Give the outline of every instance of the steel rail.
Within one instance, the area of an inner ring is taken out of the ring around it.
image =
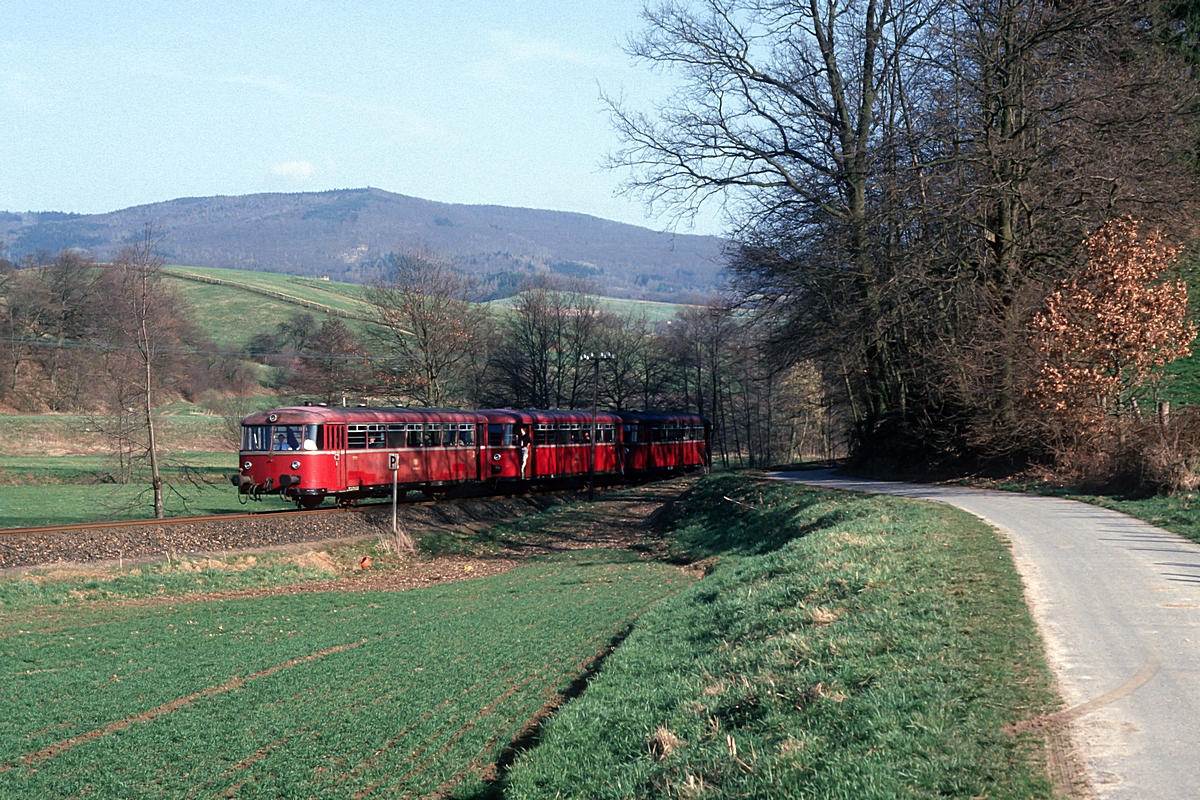
[[[390,506],[390,499],[386,502],[374,502],[361,505],[341,506],[306,510],[302,509],[282,509],[195,516],[68,524],[0,529],[0,537],[27,535],[65,533],[88,530],[204,524],[279,516],[299,516],[362,511]],[[501,497],[525,497],[585,491],[573,488],[542,491],[529,491],[516,494],[484,495],[434,500],[427,499],[398,501],[399,505],[410,506],[428,506],[485,500]]]

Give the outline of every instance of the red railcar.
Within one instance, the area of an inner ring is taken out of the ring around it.
[[[418,490],[435,497],[452,490],[496,492],[502,484],[537,483],[577,480],[593,473],[608,483],[634,474],[689,470],[708,464],[709,425],[701,416],[681,414],[596,414],[594,426],[591,412],[496,409],[475,412],[426,408],[333,408],[307,406],[276,409],[244,418],[239,473],[232,480],[242,493],[256,497],[277,492],[305,507],[317,507],[326,496],[345,501],[390,495],[394,479],[400,491]]]

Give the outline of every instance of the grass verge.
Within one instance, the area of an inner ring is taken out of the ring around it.
[[[711,476],[678,504],[670,544],[676,557],[709,560],[709,577],[647,612],[583,695],[550,720],[537,746],[518,757],[504,782],[503,796],[511,798],[760,797],[818,798],[1051,797],[1041,740],[1031,734],[1009,735],[1004,726],[1054,709],[1058,702],[1010,555],[996,533],[971,515],[943,505],[821,491],[736,476]],[[496,796],[497,787],[464,786],[458,797]]]

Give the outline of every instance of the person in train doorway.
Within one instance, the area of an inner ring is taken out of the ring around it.
[[[528,426],[523,425],[519,427],[518,440],[520,459],[520,473],[521,479],[527,479],[526,471],[530,453],[530,449],[532,441]]]

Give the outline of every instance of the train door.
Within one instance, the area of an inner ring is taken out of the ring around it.
[[[333,466],[332,484],[329,488],[335,491],[344,489],[346,485],[346,425],[327,424],[325,428],[325,449],[332,452]]]
[[[513,423],[500,423],[492,422],[480,426],[486,436],[481,443],[481,471],[483,479],[516,478],[519,472],[519,453],[515,443]]]

